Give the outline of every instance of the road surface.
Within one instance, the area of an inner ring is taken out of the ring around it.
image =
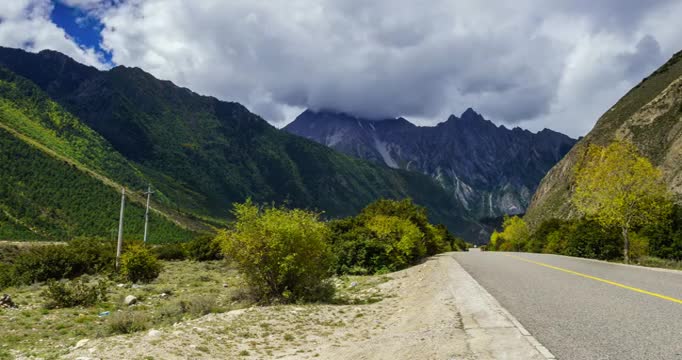
[[[471,252],[453,254],[463,268],[487,290],[533,335],[559,359],[565,360],[576,359],[594,360],[603,359],[682,359],[682,272],[642,268],[555,255],[538,254],[486,252]]]

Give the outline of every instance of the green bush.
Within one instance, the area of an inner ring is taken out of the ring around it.
[[[619,232],[615,229],[604,228],[595,221],[584,218],[567,221],[550,219],[540,224],[532,234],[526,247],[527,251],[561,254],[572,256],[610,260],[622,258],[622,240]],[[643,255],[644,250],[638,248],[637,252]]]
[[[320,289],[331,286],[325,280],[330,277],[333,258],[328,242],[329,231],[325,223],[320,221],[317,214],[303,210],[290,210],[282,208],[270,207],[261,209],[248,201],[242,204],[235,204],[233,212],[236,220],[233,230],[219,234],[219,239],[222,243],[226,256],[235,262],[256,296],[263,301],[268,302],[275,300],[284,302],[325,300],[322,296],[328,296],[330,291]]]
[[[16,269],[13,265],[4,263],[0,263],[0,290],[4,289],[11,286],[18,285],[17,281],[18,277],[16,273]]]
[[[16,279],[16,284],[30,284],[36,282],[43,282],[51,279],[56,280],[64,278],[69,278],[77,276],[72,267],[72,254],[66,246],[60,245],[40,245],[31,247],[15,259],[13,265],[15,269]]]
[[[216,241],[215,236],[209,235],[203,235],[192,240],[185,245],[190,259],[197,261],[205,261],[222,259],[223,255],[218,241]]]
[[[174,243],[172,244],[168,244],[156,246],[152,248],[154,254],[159,260],[174,261],[185,260],[188,256],[185,244],[181,243]]]
[[[427,254],[424,238],[424,233],[421,232],[418,227],[409,221],[395,216],[390,216],[378,215],[368,220],[366,224],[367,228],[371,230],[380,242],[388,245],[385,247],[388,257],[388,262],[387,267],[392,271],[404,268],[416,262]]]
[[[383,199],[369,205],[357,216],[330,222],[331,240],[336,258],[335,272],[345,274],[359,274],[385,272],[398,270],[416,263],[424,257],[451,250],[466,250],[464,241],[454,236],[442,225],[433,225],[428,222],[425,208],[416,205],[409,199],[399,201]]]
[[[102,238],[84,237],[78,237],[68,242],[67,249],[70,254],[72,276],[78,276],[85,274],[93,274],[111,272],[114,270],[115,263],[116,245],[115,241],[108,241]]]
[[[162,267],[161,264],[146,246],[134,243],[134,244],[128,246],[125,251],[121,256],[121,275],[133,283],[140,282],[150,282],[157,278],[160,273]]]
[[[44,281],[74,278],[86,274],[106,273],[112,271],[115,263],[115,247],[114,243],[95,238],[77,238],[65,244],[45,245],[34,245],[12,249],[13,258],[7,258],[0,279],[0,287],[27,284]]]
[[[528,242],[526,245],[526,251],[530,252],[534,252],[538,253],[543,251],[547,245],[549,240],[549,235],[560,230],[565,223],[566,222],[559,219],[552,218],[542,222],[532,233]],[[556,243],[558,240],[555,237],[554,241],[556,242],[552,246],[557,246]]]
[[[642,236],[646,236],[649,240],[649,249],[648,251],[651,256],[678,261],[682,260],[682,206],[676,205],[668,218],[658,223],[646,226],[640,231]]]
[[[78,306],[90,306],[107,299],[107,289],[108,283],[104,281],[99,281],[93,284],[88,284],[84,279],[58,281],[49,280],[46,288],[41,294],[46,300],[45,307],[49,309],[60,308],[66,308]]]

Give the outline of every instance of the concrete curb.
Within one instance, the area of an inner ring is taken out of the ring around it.
[[[554,360],[557,358],[531,334],[525,328],[511,313],[507,310],[482,286],[462,267],[453,256],[453,259],[461,269],[467,278],[476,289],[482,297],[484,297],[488,303],[492,308],[491,310],[500,314],[506,318],[519,332],[526,341],[544,358],[550,360]]]

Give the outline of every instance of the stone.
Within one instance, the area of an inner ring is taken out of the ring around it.
[[[78,341],[74,347],[74,349],[78,349],[86,345],[89,341],[90,340],[86,338]]]
[[[351,282],[350,287],[351,288],[353,288],[357,286],[359,284],[356,282]]]
[[[17,307],[15,303],[12,300],[10,296],[11,295],[5,294],[0,297],[0,308],[15,308]]]
[[[162,334],[161,331],[155,329],[151,329],[148,333],[147,336],[150,337],[158,337]]]
[[[127,295],[124,300],[124,304],[129,306],[137,303],[137,299],[136,297],[132,295]]]

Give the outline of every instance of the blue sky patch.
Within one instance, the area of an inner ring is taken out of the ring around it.
[[[70,7],[58,1],[55,1],[53,10],[51,14],[51,20],[59,27],[65,30],[68,35],[73,38],[75,42],[82,46],[95,49],[102,57],[107,64],[113,65],[111,59],[111,53],[104,50],[101,46],[102,41],[101,32],[103,25],[97,18],[78,8]]]

